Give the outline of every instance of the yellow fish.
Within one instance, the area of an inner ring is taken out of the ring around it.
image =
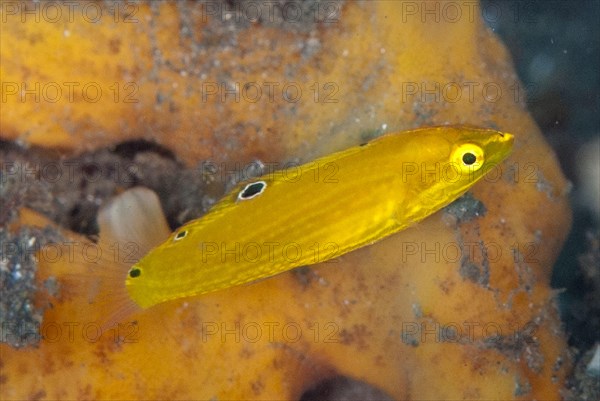
[[[139,188],[127,191],[102,210],[99,215],[100,232],[111,232],[123,241],[132,232],[131,241],[142,234],[155,237],[144,242],[140,251],[145,255],[122,276],[127,296],[133,301],[128,309],[145,308],[167,301],[211,292],[270,277],[297,267],[322,262],[378,241],[425,218],[461,196],[489,170],[504,160],[512,150],[513,135],[489,129],[458,126],[439,126],[384,135],[367,143],[320,158],[295,168],[274,172],[240,184],[215,205],[207,214],[180,227],[165,240],[166,223],[157,198],[150,190]],[[123,227],[121,219],[128,214],[139,215],[142,222],[136,225]]]

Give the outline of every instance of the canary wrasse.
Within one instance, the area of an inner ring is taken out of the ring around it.
[[[99,217],[101,231],[111,232],[121,240],[136,240],[145,254],[139,261],[122,272],[122,280],[127,295],[136,307],[146,308],[166,301],[203,294],[270,277],[297,267],[326,261],[375,242],[406,228],[430,215],[459,197],[509,154],[513,144],[513,135],[493,130],[459,126],[440,126],[388,134],[370,141],[293,168],[272,172],[240,184],[224,197],[205,215],[188,223],[169,234],[157,197],[152,191],[142,188],[127,191],[101,210]],[[142,241],[140,233],[151,238]],[[137,218],[137,223],[126,222]]]

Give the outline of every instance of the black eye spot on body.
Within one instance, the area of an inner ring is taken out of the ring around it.
[[[179,232],[175,235],[174,240],[177,240],[175,241],[182,239],[186,237],[188,232],[185,230]]]
[[[463,153],[462,159],[463,163],[468,166],[469,166],[475,163],[477,159],[476,155],[472,153],[468,152],[464,154]]]
[[[135,268],[130,270],[129,275],[131,278],[135,278],[140,276],[141,274],[141,270],[137,268]]]
[[[253,183],[248,184],[239,192],[238,196],[238,200],[247,200],[255,197],[259,195],[264,191],[267,186],[266,182],[262,181],[258,181]]]

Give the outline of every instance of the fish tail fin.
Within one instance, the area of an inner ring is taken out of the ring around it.
[[[151,249],[167,238],[170,232],[156,194],[149,189],[138,187],[126,191],[112,199],[99,210],[98,219],[100,234],[98,243],[94,243],[84,238],[76,241],[69,241],[63,244],[63,255],[69,255],[67,263],[54,264],[45,269],[58,278],[61,284],[61,297],[66,303],[61,319],[75,319],[88,322],[92,321],[99,325],[102,331],[115,329],[120,330],[124,325],[128,327],[134,324],[136,314],[144,310],[130,297],[125,284],[128,271],[135,263]]]

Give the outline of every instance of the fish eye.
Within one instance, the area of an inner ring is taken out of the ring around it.
[[[264,181],[258,181],[251,183],[247,184],[238,194],[238,200],[246,200],[251,199],[259,195],[264,191],[268,184]]]
[[[459,171],[475,171],[479,169],[483,166],[484,158],[484,151],[480,146],[470,143],[462,144],[456,147],[453,152],[451,158],[451,162],[457,164]]]
[[[140,276],[141,274],[141,270],[138,268],[134,268],[130,270],[129,275],[131,278],[135,278]]]
[[[175,235],[174,240],[177,241],[182,239],[186,237],[188,233],[188,231],[187,230],[184,230],[180,231]]]
[[[463,153],[462,160],[465,165],[471,165],[475,163],[477,159],[476,160],[476,155],[470,152]]]

